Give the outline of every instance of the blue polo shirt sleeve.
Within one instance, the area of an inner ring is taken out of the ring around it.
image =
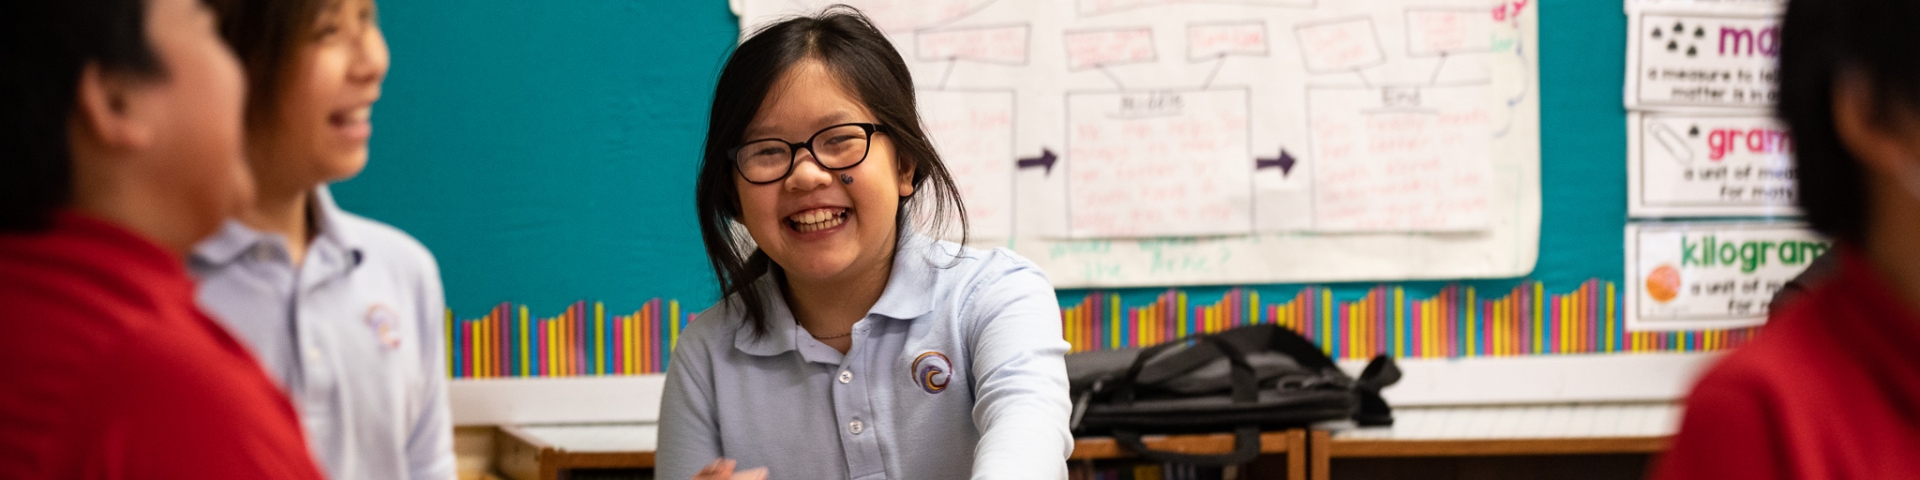
[[[968,337],[976,399],[971,416],[982,434],[974,451],[973,474],[974,479],[997,479],[1066,478],[1064,458],[1071,454],[1073,442],[1068,426],[1071,407],[1064,357],[1069,348],[1062,332],[1058,302],[1051,284],[1037,267],[1023,260],[1009,263],[1003,275],[977,282],[964,318],[970,329]]]
[[[407,470],[411,479],[447,479],[456,477],[456,467],[452,442],[453,427],[451,422],[447,383],[448,371],[444,333],[447,311],[438,263],[424,247],[414,242],[421,270],[417,290],[419,327],[423,329],[416,336],[422,344],[419,351],[423,358],[421,364],[429,367],[414,398],[424,399],[411,416],[415,419],[406,445],[408,461]]]
[[[709,388],[712,369],[707,333],[724,317],[716,312],[720,306],[698,315],[672,349],[661,400],[655,472],[655,478],[679,480],[691,478],[709,463],[722,456],[714,409],[716,404]]]

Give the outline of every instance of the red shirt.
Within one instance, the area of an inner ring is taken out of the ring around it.
[[[193,286],[180,257],[123,228],[73,213],[61,213],[50,231],[34,234],[0,234],[0,479],[208,478],[213,479],[320,479],[308,452],[291,405],[241,345],[196,307]]]
[[[1657,473],[1657,479],[1867,479],[1920,478],[1920,311],[1897,295],[1876,269],[1851,249],[1843,249],[1839,275],[1778,315],[1755,342],[1726,357],[1698,383],[1688,400],[1681,428]]]

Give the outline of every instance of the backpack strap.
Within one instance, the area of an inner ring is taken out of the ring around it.
[[[1393,359],[1385,354],[1372,358],[1353,385],[1359,399],[1359,406],[1352,419],[1361,426],[1388,426],[1393,424],[1392,410],[1381,394],[1382,389],[1398,382],[1402,375]],[[1337,369],[1335,362],[1324,352],[1303,337],[1292,331],[1269,326],[1272,330],[1269,342],[1270,347],[1293,358],[1304,367],[1319,369]]]
[[[1336,364],[1325,352],[1308,340],[1295,332],[1272,325],[1260,325],[1268,330],[1267,347],[1291,357],[1302,366],[1311,369],[1322,369],[1337,368]]]
[[[1354,417],[1355,422],[1361,426],[1389,426],[1393,424],[1392,409],[1380,393],[1382,389],[1395,383],[1400,379],[1402,374],[1391,357],[1384,355],[1380,355],[1373,358],[1362,372],[1355,385],[1355,389],[1360,399],[1360,406]]]
[[[1146,458],[1164,462],[1213,466],[1226,466],[1246,464],[1253,461],[1260,452],[1260,428],[1256,425],[1243,425],[1235,429],[1235,449],[1229,453],[1215,455],[1191,454],[1151,449],[1145,445],[1138,431],[1118,428],[1112,430],[1113,436],[1120,445]],[[1194,346],[1209,345],[1214,348],[1206,349],[1215,357],[1224,357],[1230,362],[1232,402],[1238,404],[1249,404],[1257,401],[1259,387],[1255,373],[1241,349],[1219,335],[1205,335],[1194,338],[1200,343]],[[1132,385],[1137,382],[1137,375],[1152,353],[1157,353],[1156,347],[1141,353],[1127,375],[1122,380],[1127,388],[1120,391],[1120,400],[1126,404],[1133,402]],[[1192,347],[1189,351],[1200,350]]]
[[[1151,360],[1169,349],[1184,346],[1186,342],[1180,341],[1169,341],[1140,350],[1127,370],[1109,386],[1115,397],[1125,404],[1131,404],[1136,396],[1136,389],[1142,371]],[[1104,394],[1097,387],[1089,393],[1096,395]],[[1212,353],[1217,357],[1217,351]]]

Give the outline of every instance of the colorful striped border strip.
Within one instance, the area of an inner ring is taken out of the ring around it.
[[[453,378],[545,377],[642,374],[665,372],[672,344],[693,315],[682,316],[679,301],[665,301],[655,298],[631,314],[608,316],[602,303],[576,302],[554,317],[532,318],[527,306],[501,303],[479,318],[459,319],[449,309],[445,329],[449,375]]]
[[[1401,358],[1439,358],[1596,353],[1713,351],[1736,347],[1751,340],[1760,327],[1719,330],[1660,332],[1626,332],[1619,307],[1617,287],[1611,283],[1591,279],[1566,294],[1548,295],[1542,282],[1523,282],[1497,298],[1485,299],[1473,288],[1450,284],[1428,299],[1408,299],[1404,288],[1380,286],[1351,301],[1336,301],[1332,288],[1304,287],[1291,296],[1264,303],[1258,291],[1239,288],[1228,290],[1218,302],[1190,306],[1187,292],[1170,289],[1142,307],[1123,307],[1119,294],[1092,292],[1062,311],[1064,332],[1074,352],[1133,348],[1151,345],[1197,333],[1211,333],[1243,325],[1274,324],[1289,328],[1313,340],[1334,358],[1359,359],[1383,354]]]
[[[1737,347],[1750,341],[1761,327],[1698,331],[1626,332],[1619,301],[1620,292],[1613,283],[1590,279],[1564,294],[1549,294],[1541,282],[1523,282],[1488,299],[1471,286],[1447,285],[1428,298],[1409,298],[1404,287],[1376,286],[1353,300],[1338,300],[1330,287],[1303,287],[1286,297],[1263,299],[1259,291],[1234,287],[1212,303],[1191,303],[1187,292],[1171,288],[1144,305],[1125,307],[1120,294],[1095,291],[1062,308],[1063,331],[1074,352],[1143,347],[1199,333],[1216,332],[1243,325],[1276,324],[1299,332],[1338,359],[1361,359],[1383,354],[1401,358],[1439,358],[1608,353],[1717,351]],[[576,302],[554,317],[532,318],[526,305],[500,304],[478,318],[459,319],[449,310],[446,328],[449,374],[454,378],[548,377],[664,373],[673,343],[694,315],[682,312],[678,301],[655,298],[628,315],[607,316],[602,303]]]

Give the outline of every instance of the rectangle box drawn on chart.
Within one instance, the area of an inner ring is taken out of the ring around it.
[[[1344,18],[1297,24],[1294,27],[1305,68],[1309,73],[1332,73],[1352,71],[1379,65],[1386,63],[1387,59],[1381,46],[1371,16],[1357,16]]]
[[[931,30],[916,32],[914,41],[916,56],[920,61],[966,61],[1010,65],[1027,65],[1029,61],[1031,40],[1031,26],[1026,24],[1008,25]]]
[[[922,120],[927,132],[958,188],[968,216],[972,237],[979,239],[1004,239],[1012,237],[1014,220],[1015,126],[1017,119],[1016,93],[1012,90],[923,90],[918,91]],[[947,225],[958,225],[950,220]]]
[[[1187,28],[1188,58],[1189,62],[1195,62],[1233,56],[1265,57],[1269,55],[1270,45],[1266,23],[1262,21],[1249,21],[1245,22],[1190,23]]]
[[[1069,71],[1079,71],[1103,67],[1136,63],[1151,63],[1158,60],[1152,27],[1128,27],[1123,28],[1068,31],[1063,34]]]
[[[844,3],[857,7],[880,30],[890,35],[933,28],[962,20],[993,4],[996,0],[778,0],[786,9],[781,15],[809,15],[831,4]],[[734,9],[741,9],[743,4],[759,3],[753,0],[729,0]],[[759,15],[760,21],[770,23],[784,18],[777,19]],[[751,31],[754,26],[743,25],[743,32]]]
[[[1474,9],[1410,8],[1405,10],[1407,54],[1411,57],[1430,57],[1448,54],[1486,52],[1492,49],[1491,37],[1482,33],[1491,30],[1492,18],[1486,11]]]
[[[1310,153],[1301,162],[1313,162],[1313,229],[1317,231],[1352,232],[1462,231],[1487,229],[1491,224],[1491,206],[1495,199],[1492,154],[1490,83],[1462,83],[1454,84],[1357,87],[1309,87],[1306,94]]]
[[[1105,92],[1067,92],[1068,126],[1064,161],[1067,184],[1069,235],[1076,238],[1106,238],[1200,236],[1249,233],[1252,229],[1251,208],[1253,158],[1250,147],[1250,92],[1243,88],[1230,89]]]
[[[1317,0],[1077,0],[1076,5],[1076,12],[1082,16],[1093,16],[1143,8],[1162,7],[1186,4],[1204,4],[1241,5],[1261,7],[1312,8],[1317,5]]]

